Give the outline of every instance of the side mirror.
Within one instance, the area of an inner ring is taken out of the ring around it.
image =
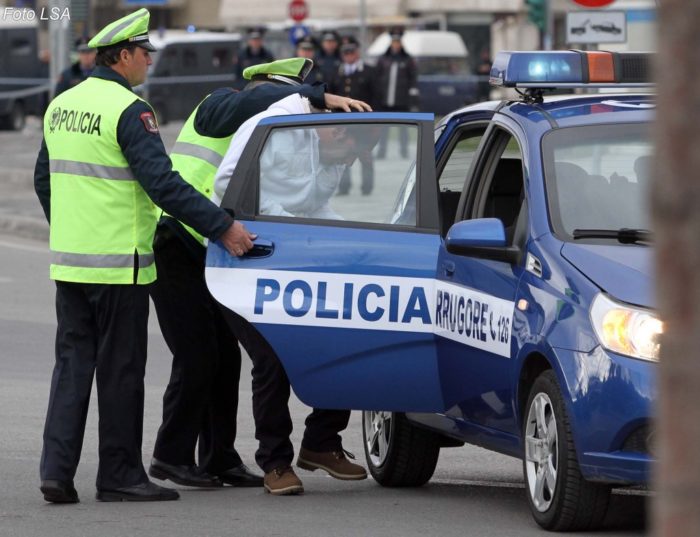
[[[513,264],[519,262],[521,251],[517,246],[508,246],[506,240],[505,229],[501,220],[494,218],[483,218],[458,222],[449,229],[446,239],[446,250],[453,254],[507,262]]]

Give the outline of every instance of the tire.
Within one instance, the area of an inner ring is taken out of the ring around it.
[[[544,529],[556,531],[571,531],[592,530],[600,526],[606,514],[610,497],[610,486],[587,482],[581,474],[570,424],[563,399],[553,370],[542,372],[533,383],[525,410],[522,429],[525,452],[523,466],[528,502],[535,521]]]
[[[395,487],[411,487],[420,486],[429,481],[435,471],[440,451],[440,439],[436,434],[412,425],[402,413],[363,411],[363,441],[367,465],[373,478],[382,486]]]
[[[0,128],[8,130],[21,131],[26,126],[26,116],[23,104],[20,102],[13,103],[10,113],[0,118]]]

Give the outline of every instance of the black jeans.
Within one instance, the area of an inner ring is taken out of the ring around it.
[[[96,375],[99,417],[99,465],[96,483],[98,489],[111,489],[139,484],[147,480],[141,457],[144,396],[144,379],[147,351],[148,286],[90,284],[56,281],[56,306],[57,316],[56,355],[43,440],[40,473],[42,480],[72,481],[80,458],[93,379]]]
[[[158,226],[154,246],[158,277],[151,290],[161,330],[167,344],[173,355],[171,377],[163,398],[163,420],[158,432],[154,450],[154,457],[169,464],[180,465],[193,465],[195,448],[199,437],[199,466],[215,475],[242,463],[233,445],[235,440],[241,355],[237,340],[224,320],[218,304],[211,296],[204,281],[205,249],[201,249],[201,257],[195,258],[182,241],[167,226]]]
[[[252,377],[253,401],[253,410],[256,427],[256,438],[259,442],[259,447],[256,453],[256,462],[266,473],[276,468],[290,466],[294,455],[293,447],[289,437],[292,431],[292,422],[288,405],[290,386],[287,375],[275,352],[257,330],[240,316],[227,311],[225,316],[239,340],[249,354],[253,363]],[[350,410],[330,410],[314,409],[305,422],[306,427],[302,443],[303,448],[319,452],[341,450],[342,440],[339,433],[347,427],[350,416]]]

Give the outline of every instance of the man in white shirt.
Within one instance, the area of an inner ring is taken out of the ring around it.
[[[340,218],[328,204],[336,190],[346,166],[351,164],[367,142],[356,140],[344,126],[321,126],[293,129],[280,129],[269,138],[260,159],[260,214],[321,218]],[[288,406],[290,387],[287,375],[273,349],[254,327],[240,316],[233,313],[226,318],[253,362],[253,409],[259,446],[255,460],[265,473],[264,486],[266,491],[275,495],[289,495],[303,493],[303,484],[291,467],[294,451],[290,438],[292,423]],[[314,409],[305,422],[306,427],[296,466],[309,470],[323,469],[336,479],[355,480],[365,479],[368,475],[363,467],[347,460],[339,433],[347,427],[351,411]],[[293,114],[305,114],[313,111],[307,99],[295,94],[281,100],[245,122],[236,133],[215,177],[213,201],[220,203],[244,149],[257,124],[266,117]],[[361,103],[364,109],[371,110],[367,104]]]

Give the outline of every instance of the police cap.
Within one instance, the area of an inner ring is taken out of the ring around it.
[[[297,41],[296,47],[298,48],[310,50],[315,50],[316,46],[315,40],[310,36],[305,36]]]
[[[404,28],[396,26],[398,27],[392,27],[389,32],[389,34],[392,40],[401,40],[401,39],[403,35],[403,29]]]
[[[341,54],[357,51],[359,47],[359,43],[355,37],[351,35],[343,37],[340,49]]]
[[[148,30],[150,14],[146,8],[142,8],[109,24],[96,34],[94,38],[89,42],[89,48],[103,48],[133,44],[151,52],[155,52],[156,48],[149,42]]]
[[[273,80],[291,85],[301,85],[313,66],[313,61],[307,58],[294,58],[279,60],[268,63],[260,64],[248,67],[243,72],[243,78],[247,80]]]
[[[89,45],[90,38],[86,37],[79,37],[75,42],[75,50],[80,53],[93,52],[93,49]]]

